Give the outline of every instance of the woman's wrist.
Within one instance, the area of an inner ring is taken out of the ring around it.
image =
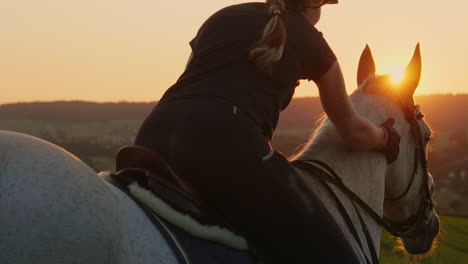
[[[381,139],[380,142],[378,149],[382,149],[388,144],[389,134],[386,128],[381,126],[380,125],[381,136],[379,138]]]
[[[384,135],[383,138],[385,141],[385,145],[381,148],[377,150],[381,152],[385,155],[385,156],[389,164],[393,162],[397,159],[399,152],[400,137],[393,127],[393,126],[395,122],[393,118],[389,118],[389,119],[380,125],[383,130]]]

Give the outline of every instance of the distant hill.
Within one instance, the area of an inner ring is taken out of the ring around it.
[[[421,109],[432,128],[436,130],[453,131],[457,131],[461,130],[468,131],[468,94],[448,95],[440,95],[437,94],[433,95],[415,96],[415,103],[421,105]],[[282,113],[278,127],[279,129],[284,128],[292,129],[297,128],[309,128],[313,126],[317,119],[323,112],[319,98],[315,97],[303,98],[294,99],[291,105]]]
[[[147,115],[156,104],[156,102],[144,103],[131,103],[127,102],[111,103],[98,103],[78,101],[58,101],[56,102],[40,102],[9,104],[0,105],[0,120],[35,120],[69,122],[97,121],[102,120],[142,120]],[[451,131],[464,130],[468,130],[468,94],[460,94],[458,95],[433,95],[417,96],[415,99],[418,104],[422,105],[422,110],[425,114],[430,124],[437,130],[446,130]],[[312,129],[315,122],[323,111],[318,97],[310,97],[308,98],[298,98],[293,100],[289,108],[282,113],[280,121],[278,125],[278,129]]]
[[[415,98],[416,103],[421,105],[421,110],[425,115],[430,125],[436,130],[442,130],[457,131],[461,130],[468,131],[468,94],[460,94],[458,95],[437,95],[419,96]]]
[[[124,120],[143,119],[151,110],[156,104],[156,102],[148,103],[131,103],[127,102],[109,103],[99,103],[79,101],[57,101],[53,102],[36,102],[26,103],[6,104],[0,106],[0,120],[39,120],[50,121],[73,122],[88,121],[111,120]]]

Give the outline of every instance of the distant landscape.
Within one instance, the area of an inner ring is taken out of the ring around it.
[[[139,127],[144,119],[157,102],[137,103],[122,102],[118,103],[99,103],[76,101],[59,101],[57,102],[37,102],[0,105],[0,129],[20,132],[36,136],[52,142],[63,147],[76,155],[97,171],[106,170],[114,171],[114,155],[119,148],[132,143]],[[468,215],[468,119],[466,115],[468,111],[468,93],[458,95],[435,95],[419,96],[415,98],[416,103],[420,104],[427,121],[433,128],[435,137],[431,142],[429,160],[430,170],[436,181],[440,209],[448,213]],[[287,156],[291,155],[297,152],[302,144],[306,142],[315,128],[315,122],[324,114],[318,97],[294,99],[289,107],[282,113],[272,145]]]
[[[107,170],[114,171],[114,155],[121,146],[132,144],[139,127],[146,116],[157,102],[137,103],[122,102],[116,103],[99,103],[76,101],[58,102],[39,102],[8,104],[0,105],[0,129],[24,133],[39,137],[61,146],[77,156],[97,171]],[[416,96],[415,101],[420,104],[428,122],[432,127],[435,137],[430,142],[429,168],[436,181],[436,193],[437,209],[440,214],[462,217],[468,217],[468,93],[458,95],[436,95]],[[302,144],[306,142],[314,130],[317,119],[322,116],[323,112],[318,97],[294,99],[289,108],[282,113],[272,145],[287,156],[297,152]],[[442,249],[455,256],[449,263],[463,263],[468,257],[468,225],[465,219],[445,217],[449,225],[448,232],[463,244],[458,248]],[[384,237],[382,246],[384,251],[381,255],[389,260],[382,263],[398,263],[390,253],[391,242]],[[423,263],[444,263],[428,261]]]

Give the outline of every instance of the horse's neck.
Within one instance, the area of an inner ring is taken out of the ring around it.
[[[315,144],[313,141],[306,159],[316,159],[324,162],[331,166],[343,181],[345,185],[360,197],[377,212],[382,214],[383,210],[383,204],[385,185],[385,168],[384,159],[377,152],[369,151],[356,152],[348,150],[340,145],[335,145]]]
[[[327,163],[339,176],[347,187],[350,189],[380,215],[383,216],[383,207],[385,184],[385,161],[381,154],[371,151],[353,152],[346,149],[339,140],[335,130],[330,124],[323,126],[311,142],[307,149],[298,159],[310,160],[315,159]],[[360,208],[365,222],[369,230],[378,253],[380,243],[381,231],[381,227]]]

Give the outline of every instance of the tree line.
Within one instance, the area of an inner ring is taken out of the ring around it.
[[[58,101],[56,102],[37,102],[8,104],[0,105],[0,120],[36,120],[70,122],[77,122],[107,120],[143,120],[156,104],[156,102],[134,103],[129,102],[107,103],[98,103],[79,101]],[[422,111],[426,116],[429,123],[437,130],[449,131],[468,130],[468,123],[465,114],[468,113],[468,94],[461,94],[457,95],[434,95],[416,96],[415,100],[417,104],[422,105]],[[324,113],[318,97],[315,97],[293,99],[290,106],[282,113],[277,129],[304,129],[313,130],[315,121]]]

